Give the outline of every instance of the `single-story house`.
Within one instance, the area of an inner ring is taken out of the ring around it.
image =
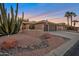
[[[65,30],[65,24],[63,23],[56,24],[48,21],[47,20],[45,21],[41,21],[35,24],[35,29],[37,30],[48,31],[52,31],[61,30]]]
[[[65,24],[62,23],[58,24],[50,22],[46,20],[42,20],[44,21],[35,22],[33,23],[33,27],[34,29],[32,30],[36,30],[47,31],[52,31],[61,30],[65,30]],[[31,25],[32,25],[32,22],[28,22],[24,20],[22,24],[22,28],[21,26],[22,30],[29,30]]]

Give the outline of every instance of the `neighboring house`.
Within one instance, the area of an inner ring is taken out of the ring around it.
[[[23,20],[21,27],[22,30],[29,30],[29,28],[30,22],[26,20]]]
[[[28,20],[27,20],[23,20],[21,27],[21,30],[25,30],[34,29],[34,24],[37,22],[33,21],[32,22]]]
[[[75,31],[79,32],[79,27],[74,27],[74,31]]]

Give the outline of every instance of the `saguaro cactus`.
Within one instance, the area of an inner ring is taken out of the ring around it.
[[[14,10],[12,6],[11,6],[10,10],[11,8],[11,12],[9,13],[7,13],[6,9],[7,10],[4,5],[5,4],[0,4],[0,13],[1,11],[0,18],[0,34],[4,35],[8,35],[18,33],[20,29],[21,24],[24,17],[24,13],[22,13],[22,18],[18,18],[18,4],[16,5],[15,16],[14,14]]]

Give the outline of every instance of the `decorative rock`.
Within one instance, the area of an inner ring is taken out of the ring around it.
[[[30,49],[34,50],[35,48],[36,47],[30,46]]]
[[[8,53],[4,53],[0,52],[0,56],[9,56],[9,54]]]
[[[44,34],[39,37],[42,39],[48,39],[52,37],[52,35],[47,33]]]

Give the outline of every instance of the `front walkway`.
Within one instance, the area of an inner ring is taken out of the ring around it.
[[[72,32],[60,31],[56,31],[54,32],[50,32],[51,34],[60,36],[72,39],[70,40],[59,47],[53,50],[47,54],[45,55],[50,56],[62,56],[75,44],[79,39],[79,33]]]

